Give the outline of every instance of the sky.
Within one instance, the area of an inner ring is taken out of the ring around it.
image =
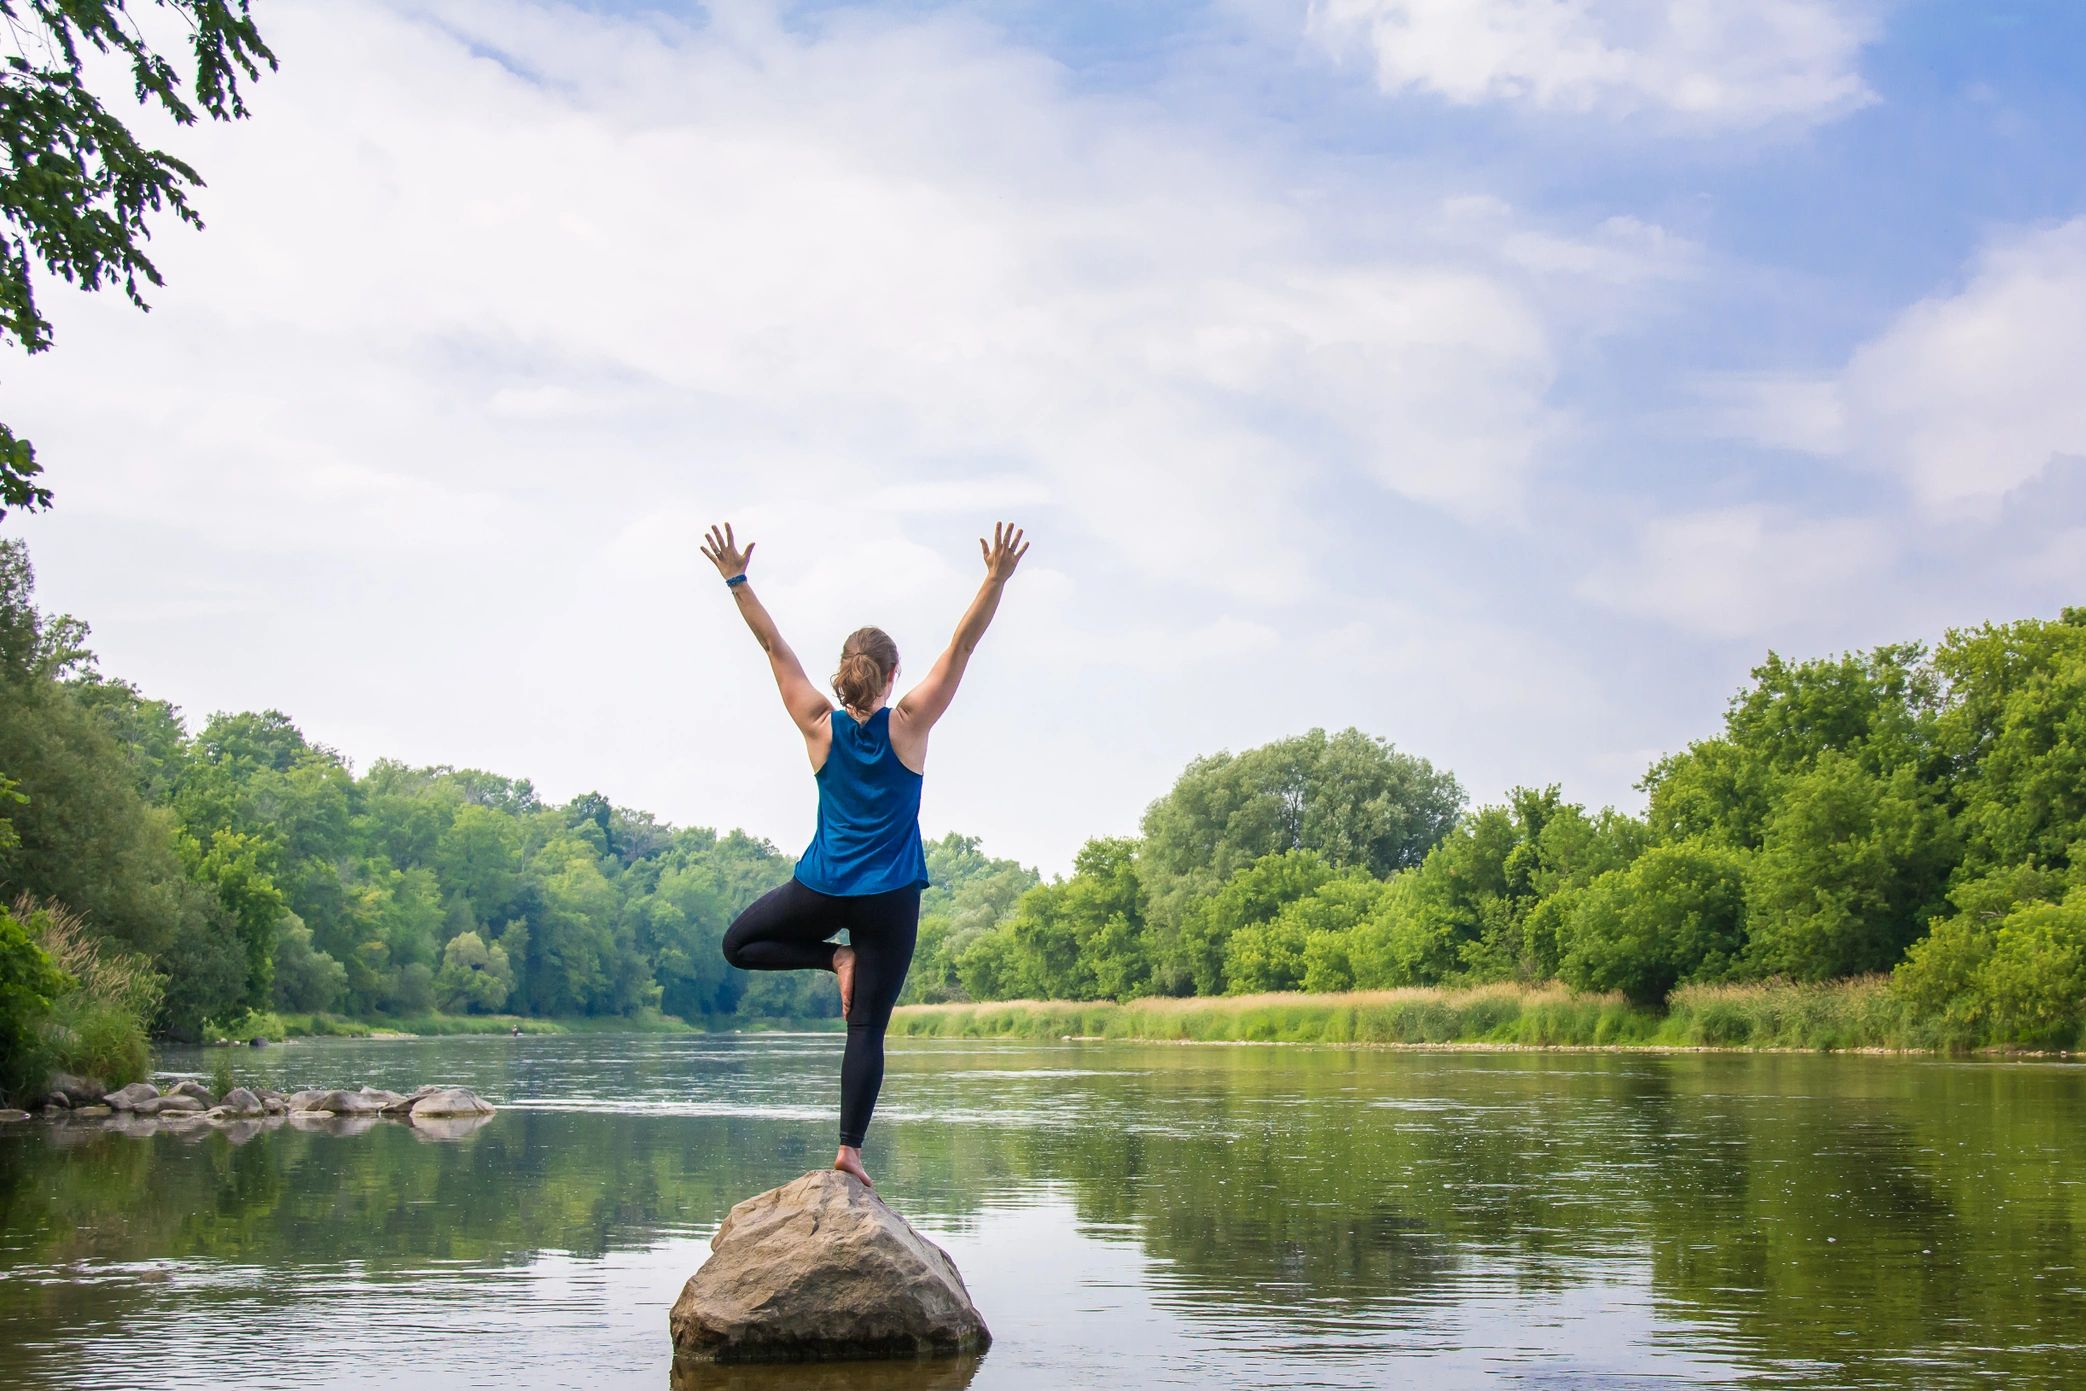
[[[793,854],[809,838],[815,795],[800,740],[698,537],[717,520],[758,543],[751,578],[817,682],[854,626],[886,627],[915,675],[941,650],[981,577],[976,538],[1011,518],[1034,543],[930,748],[922,827],[1060,873],[1088,836],[1128,834],[1191,758],[1351,724],[1455,772],[1475,804],[1527,784],[1634,811],[1649,762],[1704,735],[1767,651],[1808,658],[2086,603],[2086,6],[2067,0],[1214,0],[1210,3],[577,4],[559,0],[261,0],[255,14],[281,61],[237,124],[158,133],[203,173],[202,233],[161,225],[151,313],[46,284],[54,351],[0,364],[6,420],[36,440],[57,506],[0,525],[29,543],[44,606],[88,619],[102,666],[202,722],[212,711],[276,708],[362,769],[383,757],[526,776],[551,801],[594,790],[678,824],[744,828]]]

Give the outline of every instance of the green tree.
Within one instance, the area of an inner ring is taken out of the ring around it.
[[[55,999],[72,985],[22,923],[4,906],[0,906],[0,1101],[24,1098],[43,1083],[45,1068],[43,1026]]]
[[[475,932],[459,933],[445,946],[442,965],[433,982],[436,1001],[442,1008],[457,1012],[494,1013],[505,1006],[514,986],[514,976],[505,952],[497,942],[488,946]]]
[[[1355,729],[1329,736],[1322,729],[1235,755],[1225,753],[1195,760],[1145,814],[1140,862],[1151,929],[1154,982],[1163,993],[1184,993],[1198,986],[1198,951],[1203,981],[1216,966],[1187,936],[1195,904],[1216,892],[1242,868],[1269,854],[1308,850],[1336,871],[1354,868],[1379,878],[1418,862],[1452,826],[1464,800],[1454,777]]]
[[[1943,905],[1943,889],[1958,854],[1953,826],[1908,764],[1880,777],[1850,755],[1829,749],[1806,771],[1786,778],[1749,867],[1749,956],[1759,972],[1816,981],[1891,969]]]
[[[1572,894],[1570,910],[1559,930],[1562,980],[1578,990],[1619,991],[1638,1004],[1658,1004],[1683,980],[1719,978],[1729,972],[1745,945],[1745,853],[1699,840],[1652,847],[1625,869],[1611,870]]]
[[[337,1009],[342,1005],[347,985],[347,970],[338,960],[314,946],[311,931],[293,915],[286,915],[277,933],[271,995],[271,1003],[278,1009],[302,1012],[325,1012]]]
[[[1397,984],[1431,984],[1454,979],[1549,978],[1560,960],[1551,918],[1534,913],[1548,897],[1629,862],[1641,849],[1644,837],[1640,823],[1609,811],[1592,818],[1578,805],[1564,802],[1556,786],[1540,790],[1516,788],[1505,805],[1486,807],[1463,818],[1414,871],[1412,885],[1395,903],[1382,946],[1395,961]]]
[[[0,902],[26,896],[67,907],[115,944],[147,956],[168,980],[158,1026],[179,1036],[195,1037],[205,1019],[243,1008],[248,971],[239,940],[214,892],[191,880],[178,853],[174,819],[141,796],[139,770],[94,698],[82,698],[82,689],[97,691],[85,625],[68,617],[43,615],[34,606],[34,571],[20,541],[0,540],[0,767],[15,785],[15,795],[0,806],[9,841],[0,851]]]
[[[243,949],[247,968],[242,1002],[254,1009],[265,1008],[270,999],[277,931],[285,912],[284,899],[263,866],[269,847],[256,837],[236,831],[214,832],[207,849],[184,831],[176,838],[191,877],[213,889]]]
[[[188,74],[150,46],[125,0],[6,0],[0,5],[17,50],[0,68],[0,225],[0,341],[34,354],[50,347],[53,329],[37,303],[35,267],[88,291],[117,285],[131,302],[144,309],[142,286],[163,283],[145,249],[151,214],[163,212],[195,228],[204,225],[189,196],[203,181],[189,164],[143,143],[92,91],[85,75],[89,53],[110,54],[128,73],[136,99],[186,126],[203,116],[228,121],[247,114],[239,82],[276,63],[248,15],[247,0],[156,0],[156,6],[175,10],[190,28]],[[0,517],[11,507],[45,507],[50,502],[31,443],[0,423]]]
[[[1752,672],[1752,684],[1734,697],[1726,713],[1724,733],[1657,761],[1640,785],[1651,795],[1647,819],[1659,840],[1699,838],[1743,849],[1759,847],[1785,777],[1809,770],[1827,751],[1844,755],[1868,772],[1884,777],[1908,765],[1923,782],[1942,775],[1934,728],[1940,685],[1919,644],[1899,644],[1828,659],[1791,663],[1773,653]]]
[[[1141,992],[1149,975],[1144,953],[1136,841],[1106,837],[1087,842],[1075,859],[1074,874],[1065,880],[1028,889],[1018,900],[1004,930],[1010,947],[1009,975],[1000,988],[1024,995],[1058,999],[1121,998]]]
[[[1965,871],[1975,876],[2002,867],[2029,862],[2063,869],[2086,840],[2086,608],[2067,608],[2058,621],[2031,620],[1951,632],[1934,660],[1952,698],[1939,720],[1939,743],[1957,770],[1955,788],[1966,847]]]
[[[2086,950],[2086,873],[2075,863],[2066,873],[2031,865],[2019,865],[1960,881],[1949,893],[1956,912],[1936,922],[1893,973],[1893,987],[1913,1009],[1950,1025],[1958,1042],[2029,1042],[2066,1045],[2082,1023],[2080,1012],[2086,1005],[2086,981],[2079,976],[2080,953]]]
[[[1227,940],[1224,961],[1225,989],[1234,994],[1307,989],[1318,991],[1351,989],[1354,981],[1347,951],[1350,932],[1372,911],[1383,892],[1383,883],[1362,872],[1352,872],[1321,883],[1308,894],[1285,903],[1268,918],[1240,926]]]
[[[1313,850],[1291,850],[1266,855],[1239,869],[1216,893],[1193,905],[1178,936],[1176,949],[1197,995],[1225,994],[1229,986],[1226,970],[1231,943],[1235,934],[1268,921],[1289,905],[1312,894],[1337,876],[1337,871]]]

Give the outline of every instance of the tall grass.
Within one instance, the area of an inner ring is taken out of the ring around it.
[[[926,1037],[1076,1037],[1161,1041],[1532,1047],[1734,1048],[1943,1050],[1968,1048],[1977,1041],[1913,1013],[1880,976],[1820,984],[1779,982],[1681,987],[1662,1011],[1631,1005],[1618,995],[1576,994],[1559,985],[1494,984],[1461,989],[1421,988],[1336,994],[1283,994],[1112,1002],[1019,1001],[907,1006],[894,1012],[892,1033]]]
[[[158,1007],[164,982],[143,955],[124,952],[98,939],[82,918],[60,905],[23,897],[13,906],[15,916],[73,985],[54,998],[39,1031],[39,1065],[44,1072],[63,1071],[116,1086],[145,1077],[152,1063],[147,1030]]]
[[[542,1018],[513,1015],[463,1015],[435,1013],[407,1016],[354,1017],[320,1013],[254,1012],[209,1032],[214,1039],[238,1042],[257,1037],[278,1041],[290,1038],[410,1036],[425,1037],[507,1034],[518,1028],[525,1035],[584,1033],[698,1033],[697,1027],[655,1010],[644,1010],[629,1016]]]

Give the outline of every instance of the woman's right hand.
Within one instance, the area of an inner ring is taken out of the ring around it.
[[[981,537],[980,545],[987,571],[987,581],[1003,583],[1011,576],[1029,546],[1022,541],[1023,531],[1010,523],[996,523],[993,540],[989,546]]]
[[[745,572],[756,543],[749,542],[743,552],[737,547],[731,526],[727,522],[721,531],[713,525],[700,549],[702,554],[716,566],[722,577],[728,579]]]

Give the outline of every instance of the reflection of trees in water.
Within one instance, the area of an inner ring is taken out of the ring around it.
[[[2022,1384],[2086,1383],[2077,1315],[2086,1278],[2086,1116],[2076,1072],[1778,1058],[1501,1058],[1418,1064],[1389,1054],[1142,1049],[1138,1071],[1051,1082],[1068,1123],[1035,1128],[967,1123],[1006,1083],[920,1080],[914,1093],[947,1101],[883,1135],[884,1189],[927,1228],[969,1227],[995,1204],[1042,1191],[1063,1194],[1086,1229],[1139,1242],[1161,1301],[1188,1314],[1241,1309],[1303,1329],[1333,1304],[1455,1297],[1479,1276],[1532,1294],[1568,1287],[1615,1258],[1645,1262],[1666,1312],[1730,1338],[1751,1356],[1849,1367],[1848,1380],[1918,1381],[1880,1359],[1915,1353],[1947,1360],[1952,1344],[2036,1350],[1983,1355]],[[593,1257],[707,1229],[735,1202],[827,1159],[827,1136],[802,1122],[757,1118],[685,1118],[509,1111],[460,1144],[426,1144],[398,1125],[347,1138],[280,1130],[239,1146],[210,1133],[142,1138],[36,1125],[0,1138],[0,1324],[119,1331],[129,1314],[167,1296],[146,1266],[111,1273],[108,1264],[198,1260],[303,1273],[352,1266],[364,1279],[407,1281],[437,1261],[520,1267],[547,1251]],[[179,1296],[205,1318],[215,1301],[270,1299],[270,1287],[201,1284]],[[67,1277],[92,1262],[95,1280]]]

